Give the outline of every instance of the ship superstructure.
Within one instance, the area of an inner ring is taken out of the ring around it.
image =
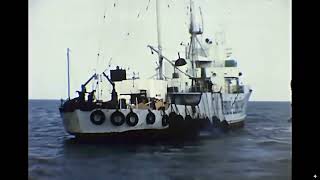
[[[177,60],[171,60],[162,53],[159,13],[159,0],[157,0],[158,47],[148,46],[152,52],[157,53],[159,65],[156,70],[158,75],[153,79],[135,77],[127,78],[126,70],[119,67],[107,73],[95,74],[83,85],[78,97],[73,99],[69,98],[61,105],[60,110],[66,131],[78,137],[96,135],[118,136],[127,138],[140,136],[141,137],[164,138],[171,137],[197,137],[201,131],[211,132],[218,128],[227,128],[237,126],[242,126],[246,117],[246,107],[252,91],[248,86],[242,84],[241,79],[242,73],[238,68],[236,60],[231,57],[231,49],[226,48],[223,39],[213,38],[203,38],[204,31],[203,26],[195,23],[194,12],[194,3],[190,0],[190,24],[189,29],[190,41],[185,47],[186,51],[184,59],[179,53]],[[103,77],[112,88],[111,101],[104,101],[94,98],[95,91],[90,92],[88,98],[84,97],[87,93],[85,87],[89,82]],[[173,69],[172,77],[168,78],[163,75],[163,62],[169,63]]]

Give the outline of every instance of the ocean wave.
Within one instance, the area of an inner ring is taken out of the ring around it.
[[[242,158],[234,158],[230,160],[227,162],[234,163],[239,163],[250,162],[254,162],[252,163],[259,161],[256,159]]]
[[[57,174],[46,168],[42,168],[38,167],[37,168],[30,170],[29,171],[29,178],[30,176],[34,179],[43,179],[45,177],[47,178],[52,177],[52,178],[57,176]]]
[[[270,146],[278,144],[291,144],[289,142],[274,140],[267,140],[269,141],[265,141],[257,142],[258,145],[263,146]]]
[[[264,127],[261,129],[271,131],[279,129],[280,128],[274,127]]]
[[[54,165],[58,164],[56,158],[57,157],[44,157],[40,156],[32,155],[29,154],[29,163],[32,165],[40,165],[38,164],[47,165]]]
[[[275,160],[282,163],[290,163],[292,159],[290,158],[282,158],[280,159]]]

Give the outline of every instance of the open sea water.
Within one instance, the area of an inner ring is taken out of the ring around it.
[[[130,179],[147,180],[151,179],[160,180],[250,180],[286,180],[291,179],[292,139],[292,123],[287,121],[291,116],[291,107],[290,102],[249,102],[245,127],[207,139],[202,139],[190,142],[165,143],[139,144],[91,144],[75,143],[70,135],[65,132],[59,113],[58,108],[60,101],[54,100],[29,100],[28,159],[28,165],[29,179],[72,180],[125,180]]]

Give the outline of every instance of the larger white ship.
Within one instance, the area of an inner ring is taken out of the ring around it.
[[[152,52],[158,53],[159,63],[157,70],[157,75],[155,79],[139,78],[128,79],[125,70],[118,67],[108,73],[95,74],[83,85],[78,97],[73,99],[69,98],[61,104],[60,111],[66,131],[78,137],[106,137],[131,139],[152,138],[173,138],[198,137],[202,131],[211,132],[218,128],[226,129],[243,126],[246,116],[246,109],[252,90],[241,82],[242,72],[238,69],[236,60],[231,58],[231,49],[226,49],[224,40],[217,35],[213,38],[204,38],[203,27],[195,22],[193,1],[190,1],[190,24],[189,28],[190,42],[184,46],[186,50],[185,57],[173,61],[166,57],[162,52],[158,17],[158,47],[148,46]],[[95,88],[90,92],[88,98],[85,97],[87,84],[91,81],[100,82],[105,79],[113,88],[110,101],[103,101],[94,97]],[[163,61],[172,65],[172,77],[166,77],[163,73]],[[159,0],[157,0],[157,17],[159,14]]]

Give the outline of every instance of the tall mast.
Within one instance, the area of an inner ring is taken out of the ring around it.
[[[191,35],[190,49],[191,55],[192,71],[192,76],[195,77],[196,77],[195,68],[195,58],[196,60],[195,53],[195,40],[196,34],[195,29],[196,31],[194,23],[195,19],[193,12],[194,10],[194,5],[192,0],[190,0],[190,27],[189,32]]]
[[[68,98],[70,101],[70,76],[69,61],[69,53],[70,49],[68,48],[67,48],[67,69],[68,83]]]
[[[156,8],[157,24],[157,30],[158,46],[158,51],[159,67],[159,74],[158,79],[162,80],[163,78],[163,59],[162,54],[161,37],[161,31],[160,33],[161,27],[161,23],[160,8],[159,10],[160,6],[160,0],[156,0]]]

